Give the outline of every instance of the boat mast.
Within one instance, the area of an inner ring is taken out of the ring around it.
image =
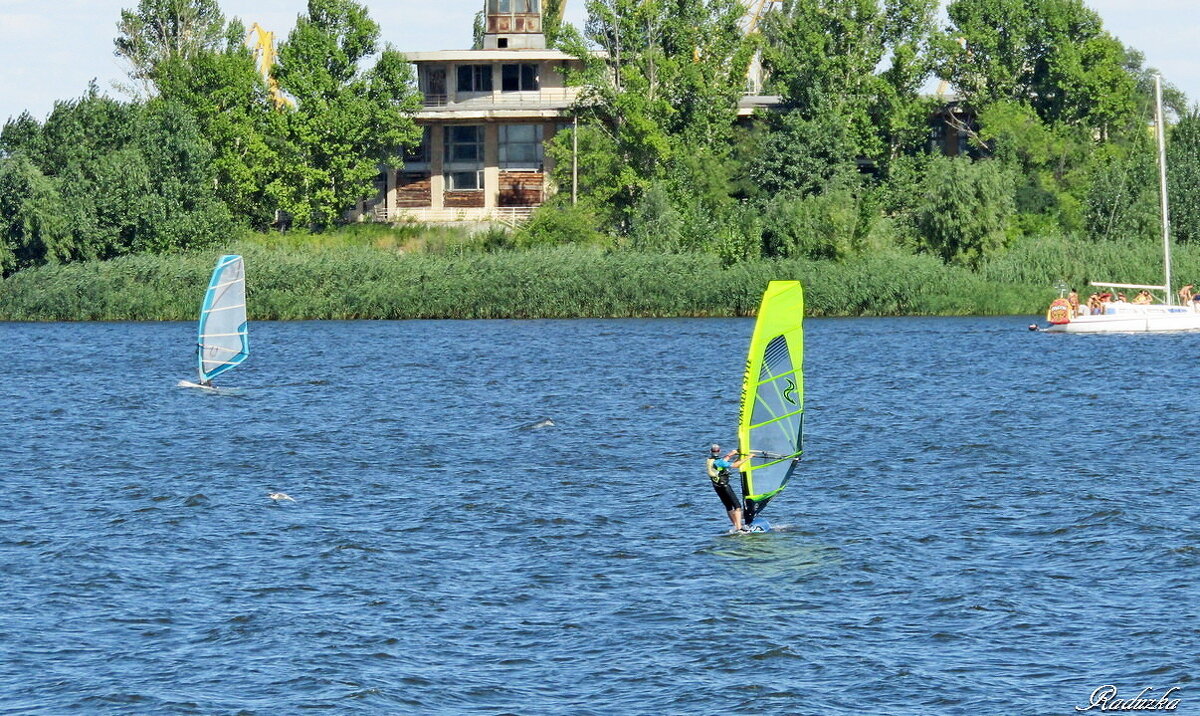
[[[1165,284],[1166,288],[1165,304],[1173,305],[1173,296],[1171,278],[1170,235],[1165,146],[1165,130],[1162,107],[1161,75],[1155,75],[1155,109],[1160,189],[1160,200],[1162,231],[1164,254]]]

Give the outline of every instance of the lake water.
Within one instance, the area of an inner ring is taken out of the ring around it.
[[[732,446],[749,319],[253,323],[250,361],[218,381],[243,390],[218,395],[174,387],[194,374],[192,324],[0,324],[0,713],[292,714],[314,709],[363,714],[1070,714],[1104,684],[1116,685],[1122,698],[1179,686],[1180,713],[1200,713],[1200,481],[1196,334],[1081,336],[1031,334],[1016,318],[807,320],[806,453],[800,476],[764,513],[778,530],[761,535],[725,536],[728,521],[704,473],[705,448],[714,440]],[[285,491],[295,502],[269,500],[270,491]],[[554,427],[517,428],[547,417]]]

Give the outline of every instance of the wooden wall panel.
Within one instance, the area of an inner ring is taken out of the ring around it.
[[[444,206],[447,208],[481,208],[485,206],[484,195],[484,191],[447,191],[444,195]]]
[[[542,172],[530,171],[506,171],[500,173],[499,182],[499,196],[498,205],[506,207],[515,206],[538,206],[544,201],[544,193],[543,189],[544,177]]]
[[[431,181],[429,172],[402,172],[397,176],[396,201],[396,207],[418,208],[431,206]]]

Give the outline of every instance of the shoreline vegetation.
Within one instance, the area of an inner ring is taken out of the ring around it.
[[[224,16],[215,0],[141,1],[121,11],[114,51],[129,63],[129,80],[146,91],[132,98],[112,98],[93,83],[42,118],[24,112],[0,127],[0,320],[194,320],[206,278],[220,252],[247,257],[250,319],[749,316],[769,279],[799,279],[805,286],[809,316],[1039,315],[1063,283],[1085,294],[1088,280],[1161,284],[1161,226],[1157,152],[1148,129],[1158,73],[1143,54],[1104,31],[1103,18],[1078,0],[932,0],[794,3],[764,15],[756,33],[744,33],[745,3],[589,3],[583,29],[552,20],[545,25],[546,43],[578,61],[562,63],[563,82],[580,93],[570,108],[560,108],[561,129],[534,141],[536,126],[505,120],[510,169],[546,171],[543,187],[574,188],[539,197],[530,219],[511,231],[497,227],[468,235],[463,228],[350,224],[347,208],[398,185],[385,173],[406,168],[405,159],[441,155],[452,191],[492,191],[477,179],[492,164],[483,124],[457,138],[435,129],[420,112],[433,99],[421,91],[412,61],[382,42],[382,27],[354,0],[309,0],[292,29],[279,28],[278,62],[262,77],[240,20]],[[1169,83],[1163,86],[1166,172],[1175,255],[1172,290],[1200,281],[1200,108]],[[740,106],[753,57],[762,57],[762,94],[779,98],[746,117]],[[411,164],[415,200],[433,165]],[[921,91],[933,77],[954,90],[931,97]],[[996,35],[995,15],[1005,17],[1003,36]]]
[[[360,226],[322,234],[249,234],[219,250],[130,255],[109,260],[46,265],[22,270],[0,281],[0,321],[127,321],[194,320],[212,264],[222,252],[245,256],[250,320],[724,317],[753,315],[765,284],[772,279],[799,279],[806,288],[806,313],[813,317],[1013,315],[1041,314],[1056,293],[1054,286],[1061,282],[1085,292],[1087,280],[1161,283],[1161,247],[1147,240],[1128,244],[1059,238],[1032,239],[971,269],[945,263],[937,256],[896,252],[865,255],[839,261],[796,259],[753,259],[724,264],[719,256],[705,253],[654,253],[581,245],[521,249],[510,245],[511,235],[498,231],[471,235],[458,230]],[[1176,278],[1189,281],[1200,276],[1200,248],[1177,246],[1174,259]]]

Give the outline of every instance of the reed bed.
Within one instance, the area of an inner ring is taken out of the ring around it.
[[[1055,282],[1081,283],[1088,277],[1134,282],[1158,282],[1162,264],[1151,246],[1120,247],[1114,244],[1084,244],[1058,239],[1032,243],[973,270],[947,265],[930,256],[894,253],[865,256],[837,263],[800,260],[751,260],[724,267],[716,256],[704,254],[655,254],[570,247],[515,251],[404,252],[392,238],[368,235],[316,246],[283,241],[243,240],[225,250],[246,256],[249,313],[253,320],[344,319],[643,317],[752,315],[768,280],[797,279],[805,284],[807,313],[814,316],[1005,315],[1040,313],[1055,295]],[[0,282],[0,320],[193,320],[218,251],[170,255],[136,255],[108,261],[46,266],[20,272]],[[1182,280],[1200,279],[1200,251],[1187,248],[1177,251],[1176,274]]]

